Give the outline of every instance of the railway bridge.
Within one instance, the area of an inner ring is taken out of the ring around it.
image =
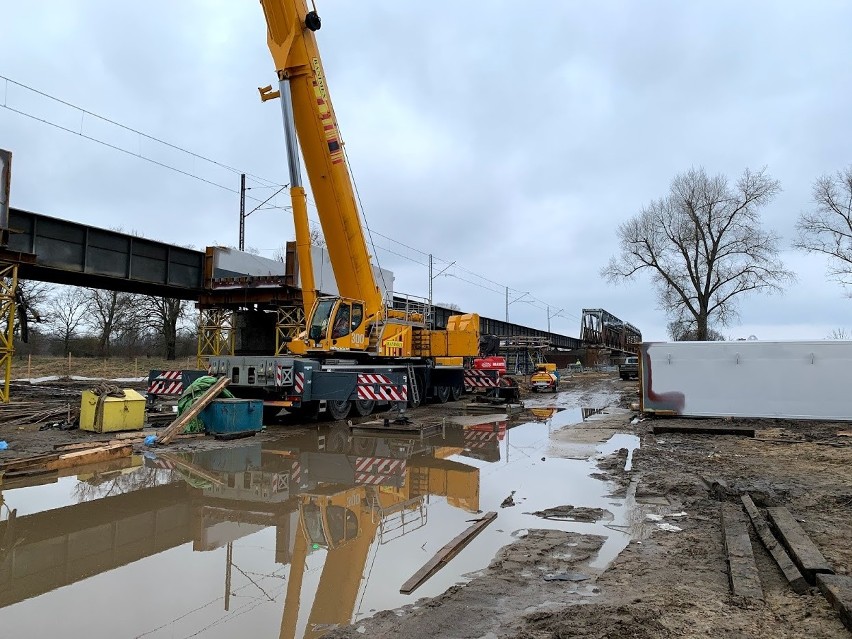
[[[209,247],[201,251],[10,207],[0,246],[0,316],[14,317],[17,278],[195,301],[200,311],[198,359],[239,351],[283,352],[289,339],[301,330],[303,319],[295,244],[288,243],[284,262],[266,259],[224,247]],[[577,350],[588,346],[625,350],[642,337],[637,328],[602,310],[584,310],[580,338],[545,331],[481,315],[480,332],[502,338],[502,347],[529,349],[533,343],[538,350]],[[6,384],[0,391],[0,401],[7,401],[13,343],[11,329],[0,338],[0,371],[5,371]],[[268,323],[267,337],[261,340],[241,335],[241,314],[251,311]],[[434,306],[431,321],[436,328],[444,328],[450,315],[460,311]],[[400,306],[410,303],[407,297],[394,295],[394,304]]]

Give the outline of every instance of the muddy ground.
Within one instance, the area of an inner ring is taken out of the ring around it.
[[[394,611],[383,612],[350,628],[337,630],[329,637],[420,637],[533,639],[579,637],[598,638],[717,637],[848,637],[836,613],[816,589],[804,595],[795,595],[752,531],[752,541],[766,602],[738,600],[730,594],[720,521],[721,501],[739,502],[740,493],[748,490],[760,506],[782,505],[790,509],[838,574],[849,574],[852,563],[852,438],[837,435],[850,429],[848,424],[742,420],[758,429],[755,438],[712,435],[650,434],[653,419],[631,424],[632,412],[568,427],[554,434],[553,441],[569,444],[588,440],[595,430],[633,432],[640,436],[641,448],[633,453],[631,471],[623,470],[627,454],[624,450],[600,462],[601,473],[613,482],[614,496],[635,497],[633,540],[602,573],[587,564],[601,538],[549,530],[536,530],[501,550],[488,568],[465,585],[452,588],[440,596]],[[542,575],[556,572],[589,576],[583,581],[546,581]],[[629,403],[635,383],[622,383],[622,404]],[[728,489],[710,488],[717,481]]]
[[[852,437],[839,436],[850,424],[724,420],[724,424],[747,423],[757,428],[756,438],[714,435],[650,434],[654,420],[635,421],[629,406],[636,398],[636,384],[605,375],[582,375],[566,380],[558,404],[600,407],[595,399],[618,392],[620,408],[552,433],[551,456],[582,457],[588,454],[590,442],[604,441],[614,433],[638,434],[642,446],[633,453],[631,470],[625,470],[626,449],[600,461],[598,473],[612,483],[613,499],[635,501],[628,532],[634,538],[608,567],[592,568],[602,537],[548,529],[546,518],[539,529],[518,532],[516,541],[502,549],[487,568],[440,595],[397,610],[380,612],[349,627],[335,630],[328,637],[489,638],[538,639],[572,637],[604,638],[699,637],[848,637],[835,612],[816,590],[796,596],[752,532],[752,540],[766,601],[740,601],[730,595],[719,515],[722,501],[737,502],[742,491],[750,492],[759,506],[782,505],[790,509],[838,574],[849,574],[852,563]],[[38,426],[0,426],[0,437],[11,445],[0,459],[48,452],[58,443],[99,437],[77,431],[38,430]],[[459,404],[424,406],[411,415],[426,423],[460,411]],[[179,441],[172,450],[224,445],[203,439]],[[563,511],[572,505],[560,500],[557,486],[551,507]],[[527,404],[546,406],[548,397],[526,396]],[[73,393],[80,389],[53,385]]]

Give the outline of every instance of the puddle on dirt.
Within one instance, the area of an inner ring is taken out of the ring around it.
[[[503,415],[458,417],[432,438],[351,435],[344,425],[282,433],[279,439],[187,453],[154,452],[102,466],[86,475],[20,478],[0,491],[0,620],[6,636],[47,636],[55,632],[57,619],[62,619],[64,637],[234,637],[239,636],[320,637],[331,628],[441,592],[484,569],[497,550],[530,528],[551,528],[600,535],[607,539],[592,567],[601,569],[628,543],[637,526],[648,525],[629,490],[624,498],[610,496],[611,485],[590,476],[596,469],[593,460],[552,457],[551,434],[562,427],[595,418],[593,413],[558,402],[556,409],[532,422],[513,425]],[[399,594],[400,585],[483,511],[496,510],[499,517],[442,570],[409,596]],[[565,505],[609,511],[597,521],[543,519],[531,513]],[[598,454],[639,446],[635,437],[617,434],[595,446]],[[500,507],[513,490],[514,507]]]

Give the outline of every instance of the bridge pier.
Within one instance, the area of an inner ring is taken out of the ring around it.
[[[6,325],[0,334],[0,370],[3,376],[2,388],[0,388],[0,403],[10,403],[10,392],[11,370],[14,353],[14,333],[16,309],[16,292],[18,284],[18,264],[12,263],[0,265],[0,321],[5,320]]]

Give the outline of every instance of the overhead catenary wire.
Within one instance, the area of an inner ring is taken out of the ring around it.
[[[88,134],[85,130],[85,119],[90,118],[104,122],[162,146],[237,175],[243,174],[257,185],[246,190],[275,188],[273,195],[263,199],[246,194],[246,199],[258,203],[248,214],[260,210],[288,210],[291,206],[265,206],[288,186],[201,154],[96,113],[1,74],[0,79],[4,81],[3,102],[0,107],[8,111],[91,141],[101,145],[234,194],[239,194],[239,189],[216,181],[154,158],[144,154],[140,145],[138,150],[132,150]],[[9,85],[17,87],[80,113],[81,117],[79,131],[9,104]],[[349,159],[344,146],[344,155],[353,183],[360,215],[364,223],[383,284],[387,287],[377,253],[381,250],[419,265],[427,266],[427,262],[415,259],[398,251],[377,245],[375,236],[427,258],[429,253],[373,229],[368,222]],[[455,260],[449,260],[433,255],[433,260],[447,265],[443,275],[483,290],[502,295],[507,289],[512,293],[524,293],[519,289],[507,286],[464,267]],[[558,307],[530,295],[531,299],[524,301],[540,311]],[[578,319],[576,315],[562,311],[564,315]],[[316,203],[309,199],[308,203],[316,210]],[[464,273],[470,277],[461,277],[458,272]],[[320,222],[312,219],[315,224]]]

